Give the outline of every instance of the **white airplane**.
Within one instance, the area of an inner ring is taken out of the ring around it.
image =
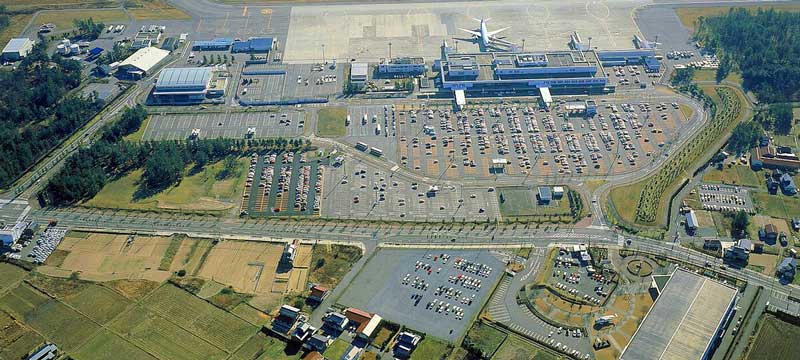
[[[511,45],[511,43],[500,38],[495,36],[497,34],[510,28],[508,27],[497,30],[492,31],[488,31],[486,24],[491,18],[483,19],[477,19],[473,18],[480,23],[480,27],[474,30],[470,30],[461,28],[459,29],[471,34],[475,37],[480,39],[480,44],[484,47],[482,48],[487,48],[490,44],[495,43],[506,45]]]

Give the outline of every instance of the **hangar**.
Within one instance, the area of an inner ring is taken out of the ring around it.
[[[234,42],[231,48],[231,53],[266,53],[272,50],[274,43],[274,39],[270,37],[254,37],[244,41],[238,41]]]
[[[161,49],[154,47],[146,47],[138,50],[120,63],[117,70],[120,75],[133,78],[141,78],[145,76],[158,64],[168,57],[170,51]]]
[[[19,60],[27,56],[29,52],[33,49],[35,42],[27,38],[12,38],[5,46],[2,51],[2,57],[4,60],[13,61]]]
[[[224,95],[226,84],[224,78],[215,78],[214,73],[211,67],[201,67],[197,68],[168,68],[163,70],[159,75],[153,93],[153,101],[160,104],[175,104],[196,103],[204,101],[208,97],[218,97]]]
[[[738,289],[684,269],[676,269],[669,279],[650,310],[621,355],[621,359],[707,359],[712,356],[720,336],[730,319],[733,312]]]

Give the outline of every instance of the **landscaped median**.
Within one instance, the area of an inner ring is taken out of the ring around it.
[[[665,226],[672,196],[679,189],[683,181],[691,177],[692,172],[704,162],[710,150],[714,150],[723,144],[734,126],[742,120],[743,114],[744,95],[738,90],[725,86],[718,86],[713,89],[719,98],[715,115],[703,128],[680,148],[671,154],[669,159],[653,174],[637,182],[612,188],[609,201],[609,216],[613,222],[630,230],[639,230],[643,227]]]

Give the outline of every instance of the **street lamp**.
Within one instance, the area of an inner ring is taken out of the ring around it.
[[[325,45],[323,44],[321,45],[322,49],[322,58],[323,64],[326,64],[325,57]]]

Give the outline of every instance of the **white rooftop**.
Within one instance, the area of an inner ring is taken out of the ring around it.
[[[169,51],[153,47],[146,47],[141,49],[140,49],[120,63],[119,67],[128,66],[132,66],[144,72],[148,72],[157,64],[168,56],[170,52]]]

